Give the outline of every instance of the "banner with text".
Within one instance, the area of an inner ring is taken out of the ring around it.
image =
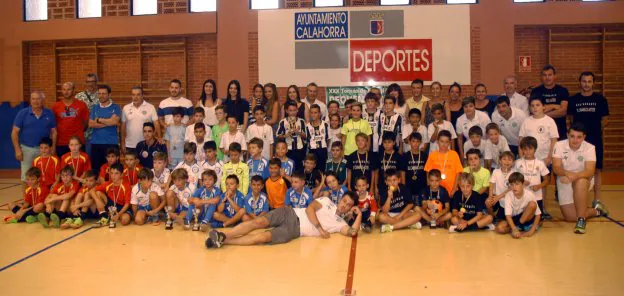
[[[344,107],[344,102],[350,99],[354,99],[363,104],[365,104],[365,97],[372,87],[362,86],[347,86],[345,87],[326,87],[326,92],[327,104],[331,101],[335,101],[339,102],[341,110]],[[382,94],[385,93],[385,88],[379,86]]]

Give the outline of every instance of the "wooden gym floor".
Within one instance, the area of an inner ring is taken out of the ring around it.
[[[603,218],[589,221],[586,235],[574,235],[572,223],[557,222],[561,217],[550,186],[547,207],[555,218],[555,222],[545,222],[543,227],[534,237],[517,240],[490,232],[450,234],[440,229],[407,230],[384,234],[361,234],[356,240],[335,234],[328,240],[317,238],[300,238],[286,245],[245,247],[226,246],[217,250],[208,250],[203,246],[206,234],[182,230],[180,224],[172,231],[164,231],[164,223],[157,227],[149,225],[94,229],[87,224],[78,230],[45,230],[38,224],[0,224],[0,295],[46,295],[61,293],[69,295],[173,295],[201,293],[211,295],[341,295],[344,288],[352,288],[353,295],[622,295],[624,283],[621,278],[624,256],[620,253],[624,244],[624,228]],[[603,199],[615,219],[624,219],[624,185],[605,185]],[[0,205],[20,198],[20,189],[16,179],[0,179]],[[608,184],[621,183],[619,174],[605,177]],[[9,214],[4,205],[0,210],[0,217]]]

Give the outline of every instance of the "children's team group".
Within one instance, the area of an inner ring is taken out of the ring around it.
[[[59,157],[51,155],[52,141],[44,137],[39,146],[40,154],[26,174],[25,201],[20,205],[11,205],[15,215],[8,217],[7,222],[39,222],[45,227],[80,228],[88,217],[96,220],[95,226],[158,224],[165,220],[165,229],[172,229],[177,222],[185,229],[202,230],[227,227],[268,214],[270,210],[286,207],[306,208],[316,199],[326,196],[336,205],[348,191],[358,198],[357,204],[362,214],[362,229],[368,233],[379,223],[382,233],[405,228],[420,229],[424,226],[448,228],[450,232],[485,229],[511,234],[515,237],[530,236],[536,232],[545,213],[542,201],[554,158],[563,158],[553,151],[560,135],[554,120],[545,114],[545,97],[532,97],[528,102],[531,113],[512,123],[519,134],[517,139],[509,139],[501,134],[501,129],[510,129],[490,120],[490,113],[476,109],[474,97],[462,99],[462,114],[451,124],[448,103],[429,104],[424,96],[406,105],[399,87],[390,86],[385,97],[372,91],[366,95],[364,104],[353,100],[345,101],[345,111],[341,114],[339,102],[313,104],[306,109],[306,119],[301,114],[301,102],[289,99],[283,106],[284,117],[274,126],[267,124],[267,107],[260,104],[250,106],[251,123],[243,129],[236,114],[227,114],[226,106],[220,105],[214,109],[217,122],[212,127],[205,124],[205,108],[196,107],[190,124],[182,123],[186,111],[180,107],[171,109],[173,122],[166,127],[161,145],[125,151],[122,166],[119,148],[108,148],[106,162],[97,175],[92,171],[89,158],[81,149],[82,144],[78,137],[72,137],[69,144],[70,152]],[[145,139],[153,140],[154,124],[146,121],[143,128]],[[568,132],[581,135],[583,140],[586,132],[582,124],[574,123]],[[594,206],[593,216],[607,215],[604,205],[598,201]],[[502,96],[491,104],[511,106],[510,97]],[[585,233],[584,218],[582,226],[577,223],[576,232]],[[423,87],[423,81],[415,80],[411,86]]]

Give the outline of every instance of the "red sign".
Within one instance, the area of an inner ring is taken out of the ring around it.
[[[531,72],[531,56],[519,56],[519,72]]]
[[[432,39],[394,39],[392,40],[350,40],[350,70],[351,82],[386,81],[411,81],[417,78],[427,81],[432,81],[432,75],[433,62],[432,51]]]

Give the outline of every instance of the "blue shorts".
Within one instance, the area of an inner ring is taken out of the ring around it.
[[[523,214],[519,214],[511,217],[518,230],[521,231],[525,232],[529,230],[533,225],[534,220],[532,218],[531,220],[521,224],[520,219],[522,215]]]
[[[188,207],[181,204],[178,204],[177,208],[176,206],[175,212],[176,214],[180,214],[182,212],[188,212],[189,210],[189,208]]]
[[[150,206],[149,204],[144,206],[138,205],[137,208],[137,212],[140,211],[146,211],[144,212],[152,211],[152,209],[151,204]]]

